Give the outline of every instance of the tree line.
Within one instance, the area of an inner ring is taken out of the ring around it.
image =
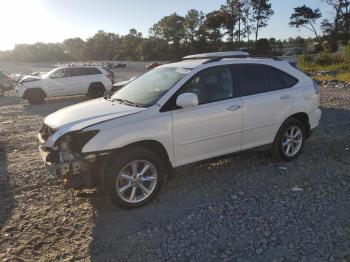
[[[269,20],[274,14],[270,0],[227,0],[217,10],[207,13],[194,9],[189,10],[184,16],[174,13],[162,18],[149,29],[149,37],[145,37],[135,29],[131,29],[127,35],[122,35],[100,31],[85,41],[79,37],[66,39],[61,43],[55,43],[17,44],[13,50],[0,52],[0,60],[8,60],[30,62],[59,61],[121,60],[139,60],[143,61],[160,60],[176,60],[188,54],[216,51],[221,51],[245,48],[256,54],[272,54],[271,45],[282,45],[282,41],[273,39],[259,39],[259,34],[262,28],[267,27]],[[313,9],[305,5],[296,7],[291,15],[289,26],[299,28],[304,28],[313,32],[315,36],[315,40],[319,42],[320,48],[324,48],[325,39],[328,44],[327,48],[335,49],[339,41],[349,43],[349,25],[350,19],[349,12],[350,0],[321,0],[331,7],[334,13],[334,20],[323,20],[321,24],[322,33],[318,32],[316,25],[322,15],[319,9]]]

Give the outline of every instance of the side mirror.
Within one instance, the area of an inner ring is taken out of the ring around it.
[[[198,97],[196,94],[192,93],[183,93],[178,96],[176,101],[176,105],[182,108],[187,108],[196,106],[200,103],[198,101]]]

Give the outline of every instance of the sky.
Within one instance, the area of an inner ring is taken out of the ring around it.
[[[201,10],[206,13],[218,9],[225,0],[101,0],[97,1],[93,0],[0,0],[0,50],[8,50],[14,48],[14,44],[42,42],[61,42],[65,39],[72,37],[80,37],[84,39],[94,35],[98,30],[102,30],[123,35],[128,33],[130,28],[134,28],[147,36],[150,27],[163,17],[174,12],[184,16],[189,9]],[[313,35],[305,29],[299,30],[288,26],[289,19],[294,7],[305,4],[313,8],[320,8],[324,17],[331,17],[331,10],[320,0],[270,0],[275,14],[270,20],[268,27],[261,30],[260,37],[283,39],[299,36],[306,37]]]

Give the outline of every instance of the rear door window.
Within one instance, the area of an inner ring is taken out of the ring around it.
[[[69,68],[70,77],[71,76],[73,77],[78,76],[85,75],[84,68],[81,68],[75,67],[73,68]]]
[[[242,64],[238,65],[234,65],[233,68],[234,75],[238,82],[239,86],[240,95],[245,96],[257,94],[271,91],[270,86],[270,82],[269,77],[264,67],[259,65],[251,64]]]

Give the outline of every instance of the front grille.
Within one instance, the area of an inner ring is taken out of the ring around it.
[[[39,133],[41,136],[43,140],[44,138],[45,142],[51,135],[55,133],[56,130],[52,128],[45,124],[44,124],[40,130]]]

